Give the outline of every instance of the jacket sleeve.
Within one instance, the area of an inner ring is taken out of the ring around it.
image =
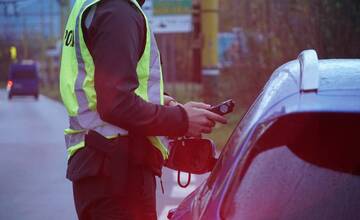
[[[171,107],[158,105],[147,102],[134,93],[139,84],[136,71],[137,63],[143,51],[146,33],[144,19],[138,10],[125,1],[105,1],[97,6],[95,15],[87,34],[87,44],[94,61],[95,71],[94,81],[97,98],[97,110],[104,121],[128,130],[131,132],[136,132],[144,135],[169,136],[181,136],[185,134],[188,126],[188,119],[185,110],[180,106]]]

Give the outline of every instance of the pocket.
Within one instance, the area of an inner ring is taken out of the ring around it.
[[[127,175],[128,151],[128,141],[126,137],[118,137],[114,139],[108,139],[104,137],[98,133],[94,131],[89,131],[85,138],[85,147],[81,149],[74,155],[73,155],[68,164],[67,174],[67,178],[74,182],[83,178],[95,176],[111,177],[115,180],[119,182],[119,179],[125,179],[118,175]]]
[[[67,173],[67,178],[72,181],[77,181],[81,179],[86,177],[97,176],[100,174],[103,174],[102,170],[105,158],[105,154],[99,152],[87,146],[85,146],[85,147],[77,151],[75,155],[73,155],[68,164]]]

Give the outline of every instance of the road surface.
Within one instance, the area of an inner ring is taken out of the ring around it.
[[[65,108],[59,103],[42,96],[36,101],[31,97],[15,97],[10,102],[6,98],[5,90],[0,90],[0,213],[0,219],[13,220],[69,220],[76,219],[72,196],[71,182],[65,179],[66,161],[66,154],[63,136],[63,130],[67,125],[67,118]],[[193,176],[191,185],[185,190],[176,185],[176,172],[164,169],[163,179],[165,194],[161,193],[159,180],[157,178],[157,207],[160,220],[167,219],[166,216],[169,209],[176,207],[179,202],[198,185],[202,182],[205,176]]]

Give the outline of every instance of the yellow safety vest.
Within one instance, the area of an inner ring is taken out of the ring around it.
[[[83,35],[81,23],[84,11],[85,11],[102,0],[76,0],[66,25],[62,50],[61,66],[60,73],[60,90],[62,99],[68,113],[70,126],[65,132],[65,140],[69,159],[76,151],[84,147],[85,134],[90,130],[94,130],[107,138],[113,138],[119,134],[124,136],[128,134],[128,131],[124,129],[105,122],[101,119],[96,109],[97,100],[94,85],[94,63],[91,55],[86,45]],[[146,42],[144,51],[137,65],[137,75],[139,82],[139,86],[134,92],[139,96],[146,101],[156,104],[163,104],[163,80],[159,52],[154,35],[151,31],[147,18],[140,6],[135,0],[130,0],[142,13],[146,22]],[[161,137],[148,137],[150,141],[162,154],[165,160],[168,156],[168,152],[165,139]]]

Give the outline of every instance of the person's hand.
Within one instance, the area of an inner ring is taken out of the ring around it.
[[[211,133],[212,129],[215,125],[216,122],[219,122],[223,124],[226,124],[227,122],[226,118],[210,111],[208,109],[212,108],[211,107],[211,106],[207,104],[199,102],[189,102],[183,105],[183,106],[188,116],[189,124],[188,130],[186,134],[186,136],[195,137],[199,137],[203,133]]]
[[[169,106],[174,106],[178,104],[174,98],[170,96],[166,95],[164,95],[164,105]]]

